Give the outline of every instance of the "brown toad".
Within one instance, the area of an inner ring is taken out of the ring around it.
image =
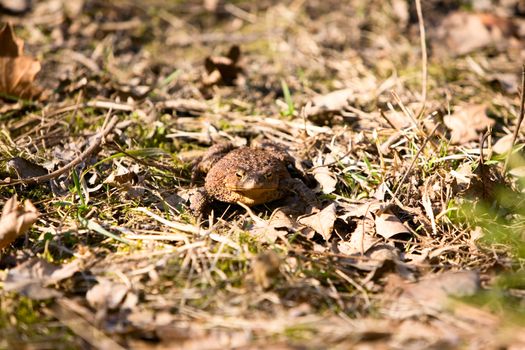
[[[308,205],[315,205],[317,201],[314,193],[300,180],[291,176],[286,167],[290,157],[284,152],[273,148],[268,149],[244,147],[234,149],[233,145],[227,143],[213,146],[195,167],[194,172],[194,177],[206,173],[204,186],[197,189],[191,199],[190,208],[195,215],[200,215],[208,204],[216,200],[229,203],[240,203],[250,206],[267,203],[284,197],[292,193],[297,193]]]

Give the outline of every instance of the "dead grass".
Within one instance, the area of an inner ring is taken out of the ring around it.
[[[523,48],[508,44],[510,48],[486,47],[465,55],[453,56],[436,34],[439,27],[434,18],[426,25],[430,49],[426,103],[421,115],[421,55],[416,22],[404,17],[398,1],[351,1],[346,7],[332,1],[235,3],[207,12],[200,2],[85,1],[83,12],[69,13],[65,2],[56,10],[48,0],[37,3],[33,12],[22,17],[1,17],[16,24],[17,33],[43,65],[38,81],[49,93],[48,100],[0,105],[2,166],[16,155],[56,171],[87,149],[108,115],[119,118],[103,145],[59,176],[38,185],[2,185],[0,192],[2,203],[15,194],[34,203],[42,215],[27,235],[18,239],[0,257],[0,276],[3,281],[24,262],[39,258],[63,267],[72,261],[82,261],[76,273],[44,288],[60,291],[61,296],[45,303],[2,290],[0,296],[0,348],[21,346],[77,348],[123,347],[128,348],[346,348],[350,347],[421,348],[497,347],[523,343],[523,243],[522,179],[502,172],[506,152],[495,152],[497,141],[513,132],[519,108],[518,92],[504,88],[508,72],[518,76]],[[211,216],[198,221],[188,210],[192,161],[210,145],[223,141],[241,145],[268,141],[282,145],[305,167],[310,187],[316,186],[325,206],[337,203],[333,225],[326,242],[314,229],[286,221],[277,209],[293,206],[290,198],[252,209],[257,218],[236,205],[218,206]],[[224,55],[232,44],[240,45],[243,84],[228,86],[203,83],[205,57]],[[308,102],[339,89],[349,89],[342,102],[333,97],[322,101],[338,105],[330,111],[308,115]],[[430,283],[423,294],[420,282],[464,270],[477,271],[483,289],[470,290],[470,276]],[[483,118],[473,114],[462,125],[446,121],[464,104],[487,107]],[[456,299],[453,308],[438,291],[454,289],[453,296],[469,295],[470,300]],[[481,146],[479,136],[485,134],[487,116],[493,121],[487,141]],[[451,134],[474,131],[474,137],[459,136],[459,143],[450,143]],[[522,163],[520,149],[510,164],[517,174]],[[423,9],[425,16],[441,18],[437,9]],[[332,180],[338,180],[333,191],[322,192]],[[403,297],[414,303],[401,313]],[[2,178],[17,176],[3,170]]]

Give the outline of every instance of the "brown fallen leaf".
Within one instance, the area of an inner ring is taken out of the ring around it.
[[[376,273],[384,274],[383,273],[396,271],[399,275],[405,275],[406,273],[402,270],[404,265],[401,261],[399,250],[392,246],[387,244],[382,244],[380,245],[376,245],[371,248],[369,248],[363,258],[349,262],[350,265],[362,271],[374,271],[374,275]]]
[[[120,308],[126,308],[131,309],[135,306],[138,299],[136,299],[134,294],[129,287],[121,283],[114,283],[107,280],[101,280],[100,283],[91,288],[86,294],[86,299],[90,305],[96,310],[112,310]]]
[[[376,233],[386,239],[388,239],[395,235],[406,232],[410,232],[407,228],[396,216],[389,212],[387,210],[376,216],[375,222],[376,228]]]
[[[519,166],[514,168],[513,168],[509,170],[509,174],[513,175],[513,176],[521,178],[525,177],[525,166]]]
[[[310,103],[305,106],[305,110],[306,116],[311,116],[320,114],[324,113],[337,112],[343,110],[349,103],[350,98],[355,95],[355,90],[350,88],[345,89],[337,90],[324,95],[320,95],[313,98]]]
[[[59,291],[47,287],[70,277],[79,270],[81,260],[77,259],[70,263],[61,266],[52,264],[44,260],[38,258],[34,258],[25,262],[10,270],[3,284],[4,291],[11,291],[19,293],[33,300],[39,300],[52,298],[62,295]]]
[[[473,271],[460,271],[456,272],[448,272],[411,284],[406,284],[399,280],[399,277],[393,275],[388,282],[386,289],[388,295],[384,311],[392,318],[403,319],[420,315],[433,315],[437,312],[444,311],[448,303],[448,296],[458,297],[469,296],[475,294],[479,290],[480,286],[479,274]],[[397,296],[394,290],[398,291]]]
[[[373,214],[380,210],[382,211],[386,209],[387,205],[385,202],[375,199],[370,199],[362,204],[354,205],[356,204],[349,204],[341,203],[338,205],[344,209],[343,214],[339,218],[343,220],[347,220],[349,218],[356,218],[365,217],[373,219]]]
[[[299,230],[300,226],[284,211],[281,209],[277,209],[271,216],[268,221],[264,220],[259,220],[255,221],[254,225],[249,230],[250,233],[266,242],[270,243],[274,243],[277,239],[285,236],[291,230]]]
[[[501,138],[492,146],[492,150],[496,153],[499,154],[503,154],[507,152],[511,149],[513,145],[512,143],[513,139],[513,135],[511,134],[507,134]]]
[[[31,57],[23,55],[23,48],[24,44],[22,40],[16,37],[11,24],[6,24],[0,31],[0,97],[17,97],[26,99],[37,98],[42,92],[40,88],[34,84],[35,77],[41,68],[40,63],[35,59]]]
[[[12,196],[5,204],[2,211],[2,215],[0,218],[0,250],[3,249],[13,242],[17,237],[25,233],[36,221],[40,215],[38,211],[31,202],[32,201],[27,200],[22,204],[18,202],[16,196]]]
[[[29,0],[0,0],[0,12],[5,12],[13,14],[21,14],[26,12],[30,10],[31,8],[31,1]]]
[[[486,111],[486,106],[482,104],[481,105],[473,104],[469,104],[457,107],[456,107],[453,114],[444,117],[444,123],[451,131],[451,143],[458,144],[463,144],[470,141],[477,140],[479,136],[479,132],[482,131],[495,124],[495,121],[487,116]]]
[[[42,176],[48,174],[49,172],[47,169],[41,166],[23,158],[19,157],[15,157],[7,162],[7,165],[15,170],[17,174],[19,179],[22,179]]]
[[[218,84],[229,85],[242,85],[241,74],[244,70],[239,65],[241,53],[239,46],[233,44],[226,56],[210,56],[205,59],[205,66],[206,72],[202,79],[204,85],[207,86]]]
[[[339,253],[349,255],[360,254],[364,254],[377,243],[381,240],[380,239],[371,235],[373,231],[374,223],[371,219],[363,218],[362,220],[358,220],[356,229],[352,233],[349,241],[341,241],[337,243],[337,249],[336,253]]]
[[[325,208],[315,214],[300,218],[298,221],[299,223],[311,228],[320,234],[327,242],[331,236],[334,226],[335,221],[337,217],[336,212],[336,204],[332,203]]]
[[[139,174],[138,176],[139,171],[139,167],[135,165],[127,168],[123,166],[119,165],[116,170],[112,171],[109,176],[106,177],[103,181],[103,183],[115,185],[134,185],[138,183],[140,179]]]
[[[517,74],[510,73],[496,72],[497,73],[488,74],[486,78],[488,82],[492,85],[497,87],[503,91],[509,94],[514,94],[518,93],[519,79]]]
[[[501,47],[508,46],[508,38],[514,34],[514,25],[509,19],[486,13],[469,13],[460,11],[456,11],[449,14],[442,22],[438,30],[438,36],[447,48],[450,53],[457,55],[464,55],[476,50],[484,48],[490,45]]]
[[[314,160],[314,167],[312,170],[315,179],[320,185],[323,193],[328,194],[334,192],[338,181],[336,175],[332,172],[328,166],[323,165],[328,164],[335,162],[335,158],[330,155],[327,156],[321,155]]]
[[[450,171],[450,175],[455,179],[457,184],[460,185],[468,185],[472,182],[471,181],[474,176],[471,163],[463,163],[463,164],[459,166],[456,170],[452,170]]]

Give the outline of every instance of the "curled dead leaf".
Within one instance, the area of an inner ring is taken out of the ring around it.
[[[298,220],[300,223],[313,229],[319,234],[327,241],[331,236],[334,226],[335,221],[337,217],[336,212],[336,205],[337,204],[333,203],[328,206],[315,214],[304,217]]]
[[[392,318],[401,319],[427,314],[433,315],[437,312],[444,311],[448,303],[448,297],[452,296],[456,297],[469,296],[473,295],[479,290],[480,286],[479,273],[472,271],[451,271],[411,284],[406,284],[401,281],[394,279],[388,282],[387,289],[392,290],[389,294],[396,297],[388,297],[385,309],[386,313]],[[393,293],[392,289],[396,289],[400,292],[400,296]]]
[[[129,288],[124,284],[115,284],[108,281],[103,280],[102,282],[96,285],[89,290],[86,294],[86,299],[91,306],[96,309],[104,308],[113,309],[117,308],[121,303],[128,292]]]
[[[39,96],[41,92],[40,88],[34,84],[35,77],[41,68],[40,63],[35,59],[31,57],[23,55],[23,41],[15,36],[12,26],[7,23],[0,31],[0,96],[7,97],[17,97],[26,99],[30,99]]]
[[[56,290],[48,287],[72,276],[80,270],[81,260],[76,260],[64,265],[55,265],[41,259],[35,258],[22,263],[8,272],[6,279],[3,284],[4,290],[16,292],[35,300],[39,300],[52,298],[62,295]]]
[[[405,225],[394,215],[388,212],[384,212],[378,215],[377,214],[375,221],[377,234],[387,239],[388,239],[395,235],[409,231]]]
[[[7,163],[8,166],[14,169],[20,179],[30,178],[35,177],[46,175],[49,173],[47,169],[41,166],[23,158],[19,157],[15,157],[10,160]]]
[[[451,12],[443,21],[438,31],[438,35],[442,40],[448,50],[455,55],[462,55],[493,45],[502,48],[508,46],[508,39],[513,35],[515,30],[513,23],[509,19],[486,13],[469,13],[461,11]]]
[[[347,89],[336,90],[324,95],[320,95],[312,98],[311,103],[306,106],[305,109],[306,116],[310,116],[317,115],[323,113],[337,112],[342,110],[349,104],[349,100],[355,93],[354,89],[347,88]]]
[[[513,145],[512,143],[513,139],[513,135],[511,134],[507,134],[501,138],[492,146],[492,150],[496,153],[499,154],[503,154],[507,152],[511,149]]]
[[[0,0],[0,12],[6,12],[12,14],[22,14],[30,10],[32,4],[30,0]]]
[[[249,232],[255,236],[265,241],[270,243],[274,243],[278,238],[283,237],[287,234],[289,230],[299,229],[299,225],[284,211],[281,209],[277,209],[272,215],[268,221],[264,220],[256,220],[254,226],[249,229]]]
[[[337,178],[334,173],[330,170],[328,166],[323,165],[331,163],[336,160],[333,157],[329,156],[323,159],[321,155],[313,162],[315,167],[311,170],[316,180],[320,185],[323,193],[328,194],[333,192],[336,188],[337,182]]]
[[[474,176],[474,174],[472,170],[472,165],[469,163],[464,163],[458,167],[457,170],[451,170],[450,173],[455,180],[456,180],[457,184],[463,185],[468,185],[472,182],[471,181]]]
[[[205,66],[206,72],[202,78],[204,85],[208,86],[217,84],[232,85],[242,85],[241,74],[244,70],[239,65],[241,53],[239,46],[233,45],[229,50],[226,56],[213,56],[205,58]]]
[[[16,196],[13,196],[6,202],[2,211],[2,215],[0,218],[0,250],[6,247],[10,244],[20,235],[24,234],[36,221],[40,215],[38,211],[31,202],[32,201],[27,200],[22,204],[18,202]]]
[[[372,220],[365,218],[358,221],[357,227],[352,233],[349,241],[341,241],[337,243],[337,253],[340,253],[348,255],[360,254],[364,254],[377,243],[380,239],[371,235],[373,231],[374,224]]]
[[[461,144],[478,139],[479,132],[482,131],[495,124],[495,121],[487,116],[486,111],[486,106],[484,105],[470,104],[456,107],[454,113],[444,117],[444,122],[451,132],[451,143],[457,144]]]

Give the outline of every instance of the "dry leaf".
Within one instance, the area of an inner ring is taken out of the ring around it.
[[[332,193],[336,189],[337,179],[328,167],[322,167],[316,168],[312,171],[315,179],[321,186],[322,192],[326,194]]]
[[[459,185],[463,184],[468,185],[470,184],[471,180],[474,175],[472,171],[472,167],[470,163],[464,163],[458,167],[457,170],[451,170],[450,173],[456,180],[456,181]]]
[[[335,161],[330,155],[323,159],[322,154],[316,159],[314,161],[314,167],[312,170],[313,175],[316,180],[321,186],[322,192],[326,194],[332,193],[336,188],[337,183],[337,179],[335,175],[328,167],[323,165],[331,163]]]
[[[443,20],[438,31],[441,38],[449,51],[456,55],[463,55],[490,45],[507,45],[507,38],[513,34],[513,25],[510,20],[490,14],[479,14],[462,12],[458,11],[450,14]]]
[[[519,80],[518,75],[509,73],[496,72],[498,73],[488,74],[486,80],[492,84],[497,84],[501,90],[509,94],[515,94],[518,92]]]
[[[360,270],[367,271],[376,271],[381,270],[382,273],[389,271],[396,271],[400,274],[399,267],[402,264],[399,255],[399,251],[395,248],[391,246],[386,244],[377,245],[369,249],[369,251],[365,254],[366,260],[365,258],[357,259],[354,262],[350,263],[352,266]]]
[[[239,46],[233,45],[226,56],[217,56],[207,57],[205,60],[205,66],[206,72],[202,79],[204,84],[208,86],[217,84],[232,85],[242,85],[241,74],[243,70],[238,64],[240,59],[241,53]]]
[[[5,10],[11,13],[16,14],[21,14],[30,10],[31,8],[31,0],[0,0],[0,11]]]
[[[451,143],[458,144],[463,144],[470,141],[477,140],[479,136],[479,132],[485,130],[489,127],[494,125],[495,121],[486,115],[486,105],[463,105],[465,106],[456,107],[454,113],[451,115],[444,116],[444,123],[451,131]]]
[[[312,116],[324,113],[337,112],[343,110],[348,104],[349,99],[356,93],[353,89],[348,88],[348,89],[337,90],[324,95],[317,96],[312,99],[309,104],[306,105],[305,110],[306,116]]]
[[[313,229],[319,234],[327,241],[330,237],[332,233],[335,221],[337,217],[336,212],[336,205],[337,204],[333,203],[328,206],[315,214],[300,218],[298,222]]]
[[[339,218],[343,220],[354,217],[359,218],[364,217],[373,218],[372,214],[379,210],[383,210],[387,207],[385,203],[376,199],[370,199],[369,201],[359,205],[351,205],[343,203],[340,203],[339,206],[344,208],[344,212]]]
[[[438,311],[442,311],[447,305],[449,296],[459,297],[472,295],[478,291],[480,285],[479,276],[476,272],[470,271],[460,271],[458,272],[449,272],[412,284],[405,284],[395,278],[389,281],[387,289],[397,289],[401,291],[401,295],[394,297],[394,293],[386,293],[392,295],[388,300],[389,304],[386,308],[388,315],[394,318],[401,319],[426,314],[432,315]]]
[[[501,138],[492,146],[492,150],[496,153],[501,154],[507,153],[512,147],[513,134],[507,134]]]
[[[103,183],[112,184],[121,184],[119,185],[128,184],[135,184],[137,183],[139,178],[136,172],[132,171],[128,171],[130,172],[125,172],[121,174],[117,174],[113,171],[103,182]]]
[[[73,262],[60,266],[51,264],[44,260],[35,258],[24,263],[9,271],[4,282],[4,290],[17,292],[32,299],[37,300],[53,298],[61,295],[61,293],[53,289],[47,287],[70,277],[79,270],[80,260],[74,260]]]
[[[285,209],[279,208],[274,211],[268,221],[260,218],[253,214],[249,208],[247,210],[249,214],[252,218],[254,223],[252,227],[249,228],[249,232],[259,239],[269,243],[274,243],[278,238],[282,238],[290,232],[298,231],[302,228],[292,216],[289,212],[290,206]]]
[[[36,59],[23,55],[23,41],[15,36],[12,26],[9,23],[0,30],[0,96],[17,97],[28,99],[39,96],[41,92],[40,88],[33,84],[36,75],[41,69],[40,63]]]
[[[513,176],[522,178],[525,177],[525,166],[518,166],[520,167],[516,167],[509,170],[509,174],[513,175]]]
[[[13,196],[5,203],[0,220],[0,250],[3,249],[13,242],[18,236],[24,234],[37,220],[40,214],[31,202],[32,201],[26,200],[22,205],[17,201],[16,196]]]
[[[90,305],[96,310],[103,309],[117,309],[122,303],[124,299],[130,290],[129,287],[124,284],[117,284],[104,280],[98,284],[91,288],[86,294],[86,299]]]
[[[395,235],[409,231],[406,226],[402,224],[400,220],[394,215],[388,212],[384,212],[376,216],[375,222],[376,226],[376,233],[385,238],[388,239]]]
[[[357,226],[355,230],[351,235],[350,241],[340,241],[337,245],[338,253],[347,254],[345,255],[363,254],[367,253],[369,249],[373,247],[380,239],[374,237],[369,233],[373,232],[373,227],[374,225],[372,221],[368,219],[365,219],[357,221]]]
[[[10,160],[7,163],[8,166],[13,168],[17,172],[18,178],[22,179],[43,176],[49,173],[47,169],[41,166],[23,158],[19,157],[15,157]]]

